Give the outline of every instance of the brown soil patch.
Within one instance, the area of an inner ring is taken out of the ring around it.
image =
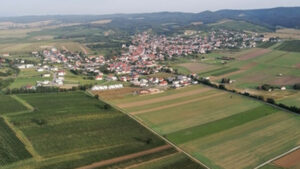
[[[131,114],[135,115],[149,112],[156,111],[168,108],[182,105],[187,104],[194,102],[203,100],[211,98],[217,96],[223,95],[225,93],[217,93],[215,94],[199,98],[193,99],[178,103],[172,104],[167,105],[154,108],[150,109],[142,110],[143,111],[132,112]]]
[[[300,77],[279,77],[277,78],[271,82],[271,84],[280,85],[293,85],[297,83],[300,83]]]
[[[296,68],[300,69],[300,63],[298,63],[297,65],[296,63]]]
[[[127,87],[125,88],[113,90],[103,91],[95,91],[91,92],[95,95],[99,95],[102,98],[106,100],[121,99],[125,97],[126,96],[131,95],[135,92],[138,92],[142,89],[136,88]]]
[[[111,159],[98,162],[94,163],[93,164],[78,168],[79,169],[91,169],[98,168],[109,165],[125,161],[129,160],[143,156],[147,155],[152,154],[163,151],[164,150],[170,149],[172,147],[169,145],[166,145],[162,146],[148,150],[136,153],[123,156]]]
[[[298,150],[291,153],[279,159],[274,161],[273,163],[278,166],[285,168],[290,168],[296,166],[300,164],[300,149],[298,149]]]
[[[236,75],[244,72],[252,68],[258,64],[254,62],[252,62],[248,64],[243,66],[240,70],[229,73],[223,75],[217,76],[216,80],[217,78],[217,80],[225,76],[229,77],[230,76]]]
[[[186,68],[192,72],[197,73],[198,73],[205,70],[212,68],[212,66],[204,64],[198,63],[186,63],[178,65]]]
[[[123,104],[117,105],[122,108],[126,108],[138,106],[142,106],[144,105],[156,103],[169,100],[175,99],[187,96],[189,96],[201,93],[207,91],[212,90],[208,88],[202,88],[204,89],[200,89],[186,92],[182,93],[175,94],[167,96],[165,96],[158,98],[147,100],[136,102]]]
[[[239,60],[248,60],[254,58],[255,58],[264,54],[271,52],[271,50],[267,49],[259,49],[255,51],[253,51],[244,55],[240,57],[239,56]]]

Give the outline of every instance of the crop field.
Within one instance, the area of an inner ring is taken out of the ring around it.
[[[3,118],[0,118],[0,167],[15,162],[26,159],[31,158],[31,157],[30,153],[26,150],[24,145],[23,144],[15,135],[12,130],[8,127]]]
[[[198,85],[181,89],[171,90],[161,94],[145,96],[133,96],[123,99],[117,99],[111,102],[118,106],[126,112],[131,114],[160,134],[205,164],[212,168],[223,169],[240,169],[253,168],[268,160],[289,150],[300,144],[300,132],[298,129],[300,126],[300,118],[298,115],[282,111],[258,101],[241,96]]]
[[[286,51],[293,52],[300,52],[299,46],[300,44],[300,40],[294,40],[292,41],[286,41],[284,42],[275,49]]]
[[[3,162],[5,164],[4,169],[18,168],[22,169],[47,168],[74,168],[89,165],[96,162],[100,162],[99,168],[114,167],[120,166],[125,167],[132,166],[152,160],[159,159],[177,153],[177,151],[149,131],[127,116],[93,97],[81,92],[70,92],[66,93],[34,94],[24,94],[15,96],[24,104],[29,104],[34,111],[21,113],[23,109],[15,110],[21,112],[5,116],[8,122],[17,134],[19,139],[28,147],[30,153],[27,161],[23,159],[28,156],[24,153],[19,153],[22,149],[16,150],[5,145],[5,148],[9,147],[9,151],[4,149],[5,152],[12,152],[13,157],[18,159],[11,159],[11,161],[22,160],[16,163],[8,163],[10,158]],[[4,136],[6,139],[15,140],[12,144],[18,144],[18,139]],[[20,157],[13,155],[14,151],[20,155]],[[197,163],[192,162],[191,164],[198,166]],[[0,151],[0,156],[2,155],[3,151]],[[185,156],[186,160],[190,160]]]
[[[0,95],[0,115],[4,114],[5,113],[7,114],[16,112],[25,111],[26,109],[26,107],[25,107],[21,104],[15,100],[11,97],[6,95]]]
[[[185,64],[180,64],[180,66],[187,68],[190,72],[197,73],[199,73],[205,70],[213,69],[215,67],[210,65],[198,63],[183,63]]]

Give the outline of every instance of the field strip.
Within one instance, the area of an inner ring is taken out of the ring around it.
[[[82,46],[80,44],[80,49],[83,51],[85,55],[88,55],[88,53],[86,49]]]
[[[65,47],[67,46],[62,46],[62,49],[66,51],[70,51]]]
[[[205,168],[207,169],[211,169],[209,167],[200,161],[196,158],[191,155],[176,145],[169,140],[162,136],[151,128],[149,127],[145,124],[137,117],[132,115],[128,112],[121,108],[111,103],[101,99],[102,102],[109,104],[116,109],[127,115],[132,119],[134,120],[141,125],[147,129],[160,138],[165,141],[172,146],[178,150],[178,151],[183,153],[195,162],[199,164]],[[90,91],[86,91],[91,95],[94,96]]]
[[[169,145],[165,145],[163,146],[162,146],[148,150],[136,153],[123,156],[107,160],[102,161],[95,163],[94,163],[90,165],[78,168],[79,169],[92,169],[101,167],[117,163],[128,160],[136,158],[147,155],[152,154],[158,152],[160,152],[164,150],[170,149],[172,147]]]
[[[148,109],[140,111],[130,113],[134,115],[141,114],[149,112],[156,111],[169,108],[172,107],[178,106],[186,104],[191,103],[198,101],[205,100],[203,99],[208,99],[212,97],[223,95],[226,93],[220,93],[222,92],[211,95],[206,96],[194,99],[185,101],[183,102],[171,104],[163,106],[160,106],[156,108]]]
[[[239,56],[239,60],[247,60],[252,59],[265,54],[271,52],[271,50],[269,49],[260,49],[256,51],[253,51],[244,55],[240,57]]]
[[[258,169],[276,160],[289,154],[293,152],[298,150],[299,148],[300,150],[300,146],[298,146],[288,151],[287,152],[273,158],[265,162],[254,168],[254,169]]]
[[[129,166],[124,169],[129,169],[137,167],[143,165],[147,164],[161,160],[174,156],[181,154],[180,152],[176,152],[176,153],[171,154],[157,158],[153,159],[154,160],[147,161],[140,163]]]
[[[32,111],[34,110],[34,107],[33,107],[28,103],[24,100],[15,95],[12,95],[11,97],[23,105],[27,108]]]
[[[25,145],[25,147],[36,160],[41,160],[42,158],[34,149],[32,144],[31,143],[23,133],[23,132],[18,129],[11,124],[7,118],[8,117],[3,117],[3,118],[5,122],[12,130],[15,134],[18,139]]]
[[[149,104],[156,103],[164,101],[172,100],[173,99],[177,99],[182,97],[194,95],[207,91],[212,90],[208,88],[202,88],[204,89],[200,89],[187,92],[180,93],[167,96],[157,98],[143,101],[136,102],[123,104],[119,104],[118,106],[122,108],[128,108],[130,107],[141,106]]]
[[[109,149],[120,147],[125,145],[129,145],[127,144],[118,144],[120,145],[109,146],[102,148],[104,147],[100,148],[96,148],[96,147],[88,149],[88,150],[73,152],[75,153],[71,153],[60,155],[56,155],[52,157],[43,158],[42,161],[47,160],[58,159],[65,158],[71,156],[85,154],[83,153],[95,152],[104,150]]]

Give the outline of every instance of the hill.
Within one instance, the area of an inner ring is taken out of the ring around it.
[[[0,23],[8,22],[19,23],[30,23],[46,21],[52,21],[47,24],[54,25],[64,23],[77,23],[88,24],[96,21],[103,20],[113,20],[110,25],[126,26],[131,25],[137,25],[152,26],[159,25],[167,23],[171,23],[181,25],[189,25],[193,22],[202,22],[205,24],[214,23],[225,19],[229,19],[248,22],[270,28],[274,29],[277,27],[300,28],[300,7],[282,7],[278,8],[265,9],[245,10],[222,10],[214,12],[210,11],[206,11],[199,13],[164,12],[154,13],[130,14],[99,15],[64,15],[42,16],[34,16],[12,17],[4,17],[0,18]],[[121,25],[118,23],[122,23]]]

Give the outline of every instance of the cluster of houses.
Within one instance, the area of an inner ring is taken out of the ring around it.
[[[53,81],[43,81],[38,83],[38,85],[64,85],[64,73],[59,71],[58,69],[52,70],[53,68],[46,65],[55,64],[63,64],[64,68],[76,73],[92,77],[98,81],[106,80],[107,81],[115,81],[128,82],[135,86],[144,87],[154,86],[165,87],[170,86],[176,88],[197,83],[197,81],[193,81],[191,77],[179,76],[171,79],[153,78],[140,78],[140,76],[144,76],[166,71],[166,66],[159,64],[159,62],[175,57],[182,57],[193,54],[204,54],[210,51],[225,48],[248,48],[255,47],[256,42],[264,39],[259,39],[258,35],[237,32],[225,30],[211,31],[203,37],[200,33],[185,34],[173,36],[155,35],[145,32],[135,35],[132,40],[131,45],[121,45],[124,50],[121,55],[110,58],[106,58],[103,56],[87,56],[81,53],[74,53],[64,50],[59,50],[55,48],[46,49],[41,52],[32,52],[33,55],[42,59],[42,64],[45,66],[36,66],[37,72],[52,71],[53,73]],[[23,64],[19,65],[20,69],[35,67],[31,64]],[[46,73],[44,77],[48,77],[50,75]]]
[[[109,86],[105,85],[101,86],[102,85],[96,85],[91,88],[92,91],[102,91],[111,90],[120,89],[124,88],[123,84],[117,84],[113,85],[107,85]]]

